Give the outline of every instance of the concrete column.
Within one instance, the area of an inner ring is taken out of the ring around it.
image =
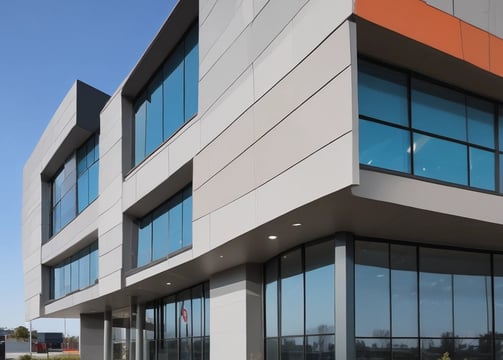
[[[354,253],[353,236],[348,233],[338,233],[335,237],[335,262],[336,270],[335,287],[336,291],[335,302],[336,334],[336,359],[355,359],[354,316]]]
[[[104,331],[103,352],[103,359],[106,360],[111,360],[113,359],[113,355],[112,332],[112,314],[111,310],[107,310],[104,314],[104,319],[103,326]]]
[[[80,319],[80,354],[82,360],[96,360],[103,359],[104,335],[104,315],[100,313],[98,314],[81,314]]]
[[[264,360],[263,347],[263,318],[262,305],[263,301],[262,264],[244,264],[217,274],[210,278],[210,342],[210,359],[256,360]]]

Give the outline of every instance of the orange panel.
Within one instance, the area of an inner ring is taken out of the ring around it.
[[[461,22],[461,33],[463,52],[463,58],[467,61],[479,67],[488,71],[490,70],[489,49],[489,33],[486,32],[464,22]]]
[[[495,74],[503,77],[503,41],[499,38],[493,35],[489,35],[490,49],[490,71]]]
[[[371,22],[458,58],[501,76],[503,75],[503,40],[471,25],[451,15],[431,6],[420,0],[356,0],[355,9],[355,14]]]

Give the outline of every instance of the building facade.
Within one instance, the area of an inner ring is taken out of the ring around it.
[[[503,359],[503,74],[503,7],[498,0],[473,1],[465,0],[288,0],[180,0],[129,76],[111,97],[77,80],[61,104],[25,166],[23,190],[23,247],[26,317],[75,317],[81,320],[81,354],[83,359],[155,360],[160,359],[438,359],[447,354],[452,359]]]

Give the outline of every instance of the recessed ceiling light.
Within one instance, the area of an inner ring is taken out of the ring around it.
[[[168,286],[171,286],[173,284],[170,282],[166,282],[167,287]]]
[[[302,225],[301,223],[293,223],[292,226],[294,227],[298,227]]]
[[[224,258],[224,256],[222,255],[218,256],[221,258]]]
[[[269,234],[268,239],[273,240],[275,240],[279,237],[275,235],[270,235]]]

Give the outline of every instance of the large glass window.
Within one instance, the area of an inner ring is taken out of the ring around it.
[[[422,134],[414,133],[414,174],[420,176],[463,185],[468,185],[467,156],[467,147],[458,143],[453,142]]]
[[[137,259],[136,263],[137,267],[145,265],[153,261],[164,258],[168,255],[186,247],[192,245],[192,187],[189,185],[170,199],[165,203],[138,221],[138,226]]]
[[[132,318],[130,312],[128,308],[118,309],[112,312],[112,359],[117,360],[129,359],[130,345],[134,345],[134,339],[128,339],[128,335],[130,334],[130,329],[134,326],[132,323]]]
[[[355,327],[357,359],[440,359],[447,351],[452,359],[493,359],[494,353],[498,359],[498,305],[500,296],[499,276],[500,256],[483,253],[395,244],[386,242],[355,241]],[[493,332],[493,300],[494,304],[496,332]],[[494,277],[491,272],[491,262],[494,262]],[[497,345],[493,353],[493,340]],[[494,280],[494,297],[492,290]]]
[[[282,294],[280,304],[280,310],[282,314],[290,314],[287,316],[282,316],[280,322],[281,336],[290,336],[304,333],[304,275],[302,269],[302,255],[301,250],[296,250],[282,256],[280,269],[281,275],[281,280],[280,284]]]
[[[494,103],[411,74],[364,61],[359,61],[359,107],[360,125],[359,134],[360,164],[377,168],[410,174],[424,178],[490,191],[503,191],[501,175],[496,172],[498,162],[501,162],[502,154],[501,135],[503,131],[502,119],[497,120],[502,108]],[[496,145],[498,141],[499,132],[499,150]]]
[[[466,141],[466,121],[465,98],[464,94],[452,90],[448,88],[424,81],[412,77],[411,96],[412,122],[413,128],[427,132],[463,141]]]
[[[148,360],[175,359],[205,360],[209,359],[209,285],[205,283],[172,295],[148,305],[145,311],[145,330],[144,343]]]
[[[335,359],[335,249],[333,241],[326,241],[290,251],[266,263],[265,268],[265,329],[266,333],[265,352],[267,360],[280,359]]]
[[[408,126],[408,119],[407,84],[408,80],[406,75],[397,71],[383,68],[371,63],[365,62],[359,63],[359,100],[360,114],[387,122],[405,126]]]
[[[52,223],[51,230],[51,235],[56,234],[98,197],[98,181],[99,159],[98,136],[96,133],[74,153],[69,157],[54,179],[51,183],[51,190],[52,194],[51,205],[51,219]]]
[[[98,194],[98,181],[99,159],[98,136],[94,134],[77,152],[77,184],[78,192],[77,196],[78,206],[78,213],[82,212],[89,204],[97,198]]]
[[[360,163],[367,165],[397,171],[410,173],[410,135],[408,131],[398,128],[387,126],[362,119],[360,122]]]
[[[356,245],[355,260],[358,265],[355,269],[355,321],[356,335],[359,337],[389,337],[390,333],[390,296],[389,292],[390,284],[388,249],[388,244],[358,242]],[[370,317],[374,321],[367,321]]]
[[[184,123],[188,121],[197,113],[198,102],[199,59],[198,54],[198,26],[196,22],[189,30],[153,77],[135,103],[134,136],[135,143],[134,164],[137,165],[177,131]]]
[[[52,234],[56,233],[70,222],[76,215],[76,205],[75,201],[76,197],[76,178],[75,157],[73,156],[69,158],[52,183]]]
[[[98,241],[83,249],[75,255],[68,258],[51,268],[51,299],[57,299],[75,291],[80,290],[95,284],[98,278]]]

